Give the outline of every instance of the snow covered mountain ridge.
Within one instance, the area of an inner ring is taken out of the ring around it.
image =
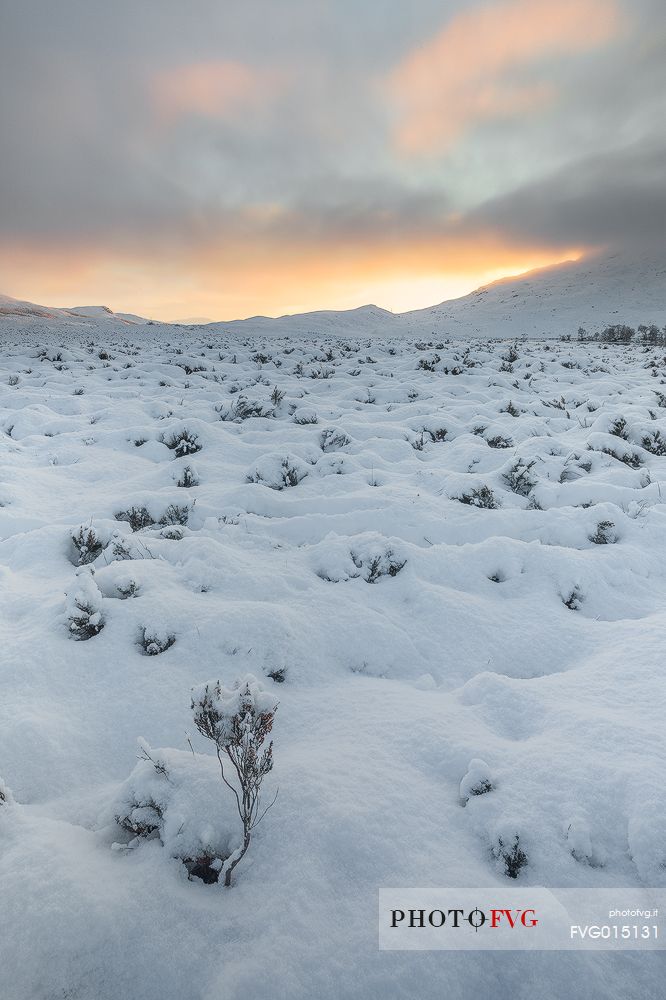
[[[148,322],[145,318],[127,313],[117,313],[106,306],[78,306],[70,308],[63,308],[46,306],[0,294],[0,320],[4,317],[28,317],[55,320],[111,320],[127,324],[144,324]]]
[[[205,324],[211,332],[239,333],[243,335],[299,335],[448,337],[553,337],[575,333],[581,325],[591,332],[618,322],[636,326],[642,323],[666,324],[666,255],[647,252],[630,256],[619,251],[562,263],[493,282],[465,296],[422,309],[396,314],[374,305],[339,311],[328,310],[276,317],[255,316],[245,319]],[[111,323],[142,325],[152,322],[134,314],[116,313],[104,306],[79,306],[68,309],[54,308],[0,296],[0,319],[40,320],[107,325]],[[169,328],[182,324],[158,323]]]

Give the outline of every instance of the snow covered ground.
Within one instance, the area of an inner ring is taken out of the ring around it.
[[[663,995],[664,961],[660,954],[482,954],[378,952],[377,891],[381,886],[666,886],[666,674],[666,360],[659,349],[532,341],[416,344],[406,339],[246,338],[194,331],[37,323],[3,323],[0,389],[0,567],[4,614],[0,627],[0,789],[0,961],[3,1000],[227,1000],[375,998],[656,998]],[[189,878],[183,859],[226,855],[237,846],[239,831],[232,795],[222,785],[211,745],[196,732],[189,690],[203,682],[253,673],[279,701],[273,732],[275,765],[265,784],[280,795],[258,828],[230,889]],[[526,861],[512,883],[501,848],[517,838]],[[132,839],[129,815],[156,820],[152,837]]]

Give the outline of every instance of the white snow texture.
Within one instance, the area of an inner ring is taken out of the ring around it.
[[[0,975],[2,1000],[330,1000],[387,998],[648,1000],[662,995],[665,968],[662,954],[474,954],[378,952],[377,891],[381,886],[666,886],[666,669],[666,446],[666,372],[663,348],[589,343],[416,340],[350,336],[263,337],[123,324],[105,316],[39,318],[31,314],[3,318],[0,387],[0,565],[3,610],[0,625]],[[239,705],[234,681],[250,673],[258,712],[280,703],[273,726],[274,768],[265,778],[266,801],[280,794],[257,828],[229,889],[191,874],[202,857],[215,872],[240,844],[240,821],[211,744],[195,730],[190,703],[192,687],[219,679],[221,714]],[[527,861],[513,882],[496,847],[517,837]]]

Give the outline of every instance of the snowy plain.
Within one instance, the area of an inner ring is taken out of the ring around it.
[[[0,911],[2,1000],[219,1000],[373,998],[656,998],[662,996],[665,965],[662,955],[381,953],[377,949],[377,890],[383,886],[666,886],[666,677],[666,360],[663,349],[536,341],[433,342],[371,337],[247,337],[214,332],[57,321],[32,317],[3,319],[0,388],[0,565],[2,596],[0,691]],[[183,860],[236,847],[239,823],[211,750],[193,727],[189,690],[209,678],[229,682],[250,672],[279,700],[268,790],[280,789],[229,889],[189,878]],[[117,820],[150,800],[160,805],[160,835],[136,840]],[[82,590],[94,606],[93,635],[76,642],[70,619]],[[517,837],[526,861],[512,884],[501,848]],[[140,736],[169,770],[169,787],[136,747]]]

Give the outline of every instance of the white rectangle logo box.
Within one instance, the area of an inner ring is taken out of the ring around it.
[[[522,887],[494,887],[488,888],[384,888],[379,890],[379,950],[543,950],[648,951],[664,949],[666,942],[666,889],[637,888],[601,889]]]

